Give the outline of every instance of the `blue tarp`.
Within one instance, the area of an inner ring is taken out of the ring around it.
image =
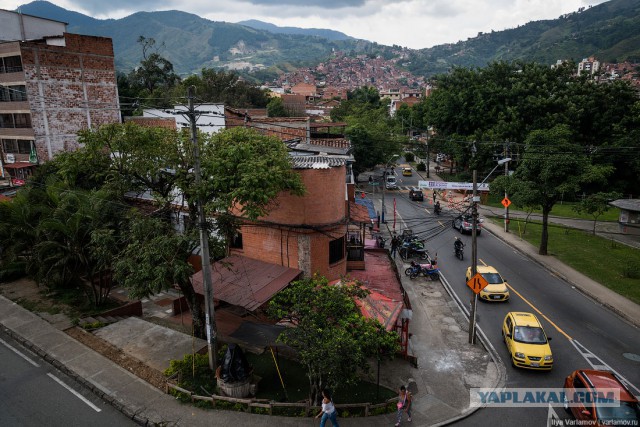
[[[367,198],[355,198],[355,203],[359,205],[362,205],[366,207],[368,211],[370,219],[377,219],[377,214],[373,205],[373,201]]]

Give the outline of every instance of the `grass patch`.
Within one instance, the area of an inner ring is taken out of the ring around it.
[[[296,402],[306,400],[309,396],[309,385],[305,368],[295,361],[279,357],[278,363],[286,391],[283,388],[271,352],[266,352],[260,355],[245,352],[246,359],[254,369],[253,374],[261,378],[258,384],[256,399],[266,399],[278,402]],[[196,354],[195,358],[191,355],[185,355],[183,360],[171,360],[169,368],[163,373],[168,376],[178,373],[178,385],[199,395],[209,395],[215,392],[217,382],[208,367],[208,356]],[[379,390],[379,399],[375,399],[378,392],[377,385],[366,381],[362,381],[356,385],[339,389],[334,392],[334,396],[337,403],[381,403],[396,396],[396,392],[381,386]],[[305,417],[304,409],[298,408],[274,408],[274,415]],[[244,406],[240,403],[216,402],[216,408],[237,411],[244,411]],[[353,408],[340,414],[343,417],[364,416],[364,409]],[[170,393],[185,404],[190,402],[189,396],[174,390]],[[395,406],[391,404],[384,408],[377,409],[375,414],[380,414],[395,411]],[[265,409],[253,408],[252,413],[264,413]],[[208,408],[208,404],[200,403],[201,407]],[[220,351],[219,360],[224,353]]]
[[[573,208],[579,203],[571,202],[564,202],[562,203],[556,203],[550,213],[550,215],[554,216],[589,220],[593,221],[593,216],[587,214],[577,213]],[[619,217],[619,209],[612,207],[610,207],[607,211],[598,217],[598,222],[605,221],[617,221]],[[489,195],[484,204],[491,207],[504,210],[504,206],[501,204],[501,200],[505,197],[502,195]],[[512,204],[509,208],[515,210],[526,211],[525,208]],[[541,214],[543,213],[540,209],[536,209],[532,213]]]
[[[599,283],[640,305],[640,250],[600,237],[584,231],[550,224],[548,228],[549,233],[548,254],[554,256],[564,263]],[[538,222],[527,222],[525,234],[525,221],[511,220],[511,232],[520,233],[521,237],[536,247],[540,247],[542,225]],[[500,222],[502,218],[493,218],[494,221]]]
[[[246,353],[247,360],[254,368],[254,373],[261,377],[258,387],[257,397],[277,401],[285,401],[294,402],[307,399],[309,394],[309,384],[305,368],[295,361],[279,357],[278,364],[286,390],[286,397],[273,359],[271,352],[266,352],[260,355]],[[337,403],[381,403],[392,397],[396,396],[397,392],[380,386],[379,399],[376,401],[377,385],[366,381],[362,381],[354,386],[340,388],[332,392]]]

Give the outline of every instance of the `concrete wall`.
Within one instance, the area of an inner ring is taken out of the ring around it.
[[[0,41],[5,40],[9,41],[16,40],[29,40],[40,39],[47,36],[61,36],[66,30],[66,24],[61,22],[18,13],[6,10],[0,10]]]

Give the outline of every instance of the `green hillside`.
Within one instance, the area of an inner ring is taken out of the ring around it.
[[[336,49],[352,54],[379,54],[388,59],[399,53],[397,48],[355,39],[329,39],[314,35],[276,33],[273,27],[265,23],[259,25],[270,30],[258,29],[244,25],[212,21],[181,11],[139,12],[121,19],[99,20],[58,7],[46,1],[35,1],[20,7],[22,13],[63,21],[69,24],[68,30],[75,33],[106,36],[113,39],[117,69],[125,72],[138,65],[142,57],[142,51],[137,39],[141,36],[155,39],[159,53],[173,63],[176,72],[183,75],[199,71],[203,67],[228,67],[246,72],[258,64],[269,69],[260,73],[314,64],[326,59]],[[612,0],[607,2],[550,20],[532,22],[514,29],[480,34],[476,37],[453,44],[446,44],[419,50],[409,50],[408,58],[401,65],[417,75],[429,76],[448,71],[452,66],[481,67],[495,60],[523,60],[551,64],[560,59],[578,61],[586,57],[595,56],[602,62],[640,61],[640,0]],[[286,31],[295,32],[290,27]]]

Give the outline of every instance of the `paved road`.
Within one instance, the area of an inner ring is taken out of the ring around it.
[[[85,389],[68,377],[25,349],[5,334],[0,331],[0,414],[0,426],[90,426],[94,427],[129,426],[137,425],[113,407],[97,398],[93,393]]]
[[[478,324],[507,366],[507,387],[562,387],[564,377],[574,369],[583,368],[610,369],[619,373],[627,382],[634,393],[640,395],[640,333],[637,328],[629,324],[610,311],[579,292],[544,268],[491,234],[484,232],[478,239],[478,259],[480,264],[493,265],[508,279],[511,286],[511,301],[507,303],[479,304]],[[427,247],[433,256],[437,251],[439,264],[445,279],[464,304],[468,303],[471,294],[464,281],[465,271],[471,260],[471,238],[452,230],[450,226],[453,214],[446,211],[441,217],[432,214],[431,193],[425,193],[425,202],[411,202],[404,190],[385,195],[388,201],[387,226],[392,229],[394,198],[397,206],[396,231],[400,233],[405,228],[411,228],[414,233],[428,240]],[[554,370],[547,373],[515,369],[509,365],[509,357],[500,334],[502,320],[508,311],[526,311],[536,313],[549,335],[553,337],[551,344],[555,360]],[[517,421],[520,426],[540,426],[548,412],[547,408],[524,409],[520,408],[502,409],[483,409],[460,424],[465,425],[512,425]],[[464,262],[453,257],[453,236],[461,237],[466,243]],[[413,183],[410,178],[405,177],[403,184],[410,187]],[[561,409],[557,415],[565,416]]]

